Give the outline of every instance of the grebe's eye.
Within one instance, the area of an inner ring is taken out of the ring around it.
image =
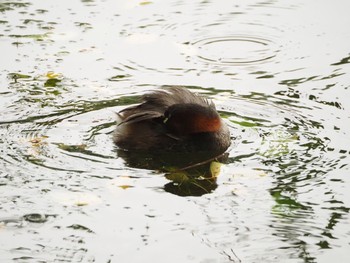
[[[164,124],[167,123],[171,116],[171,115],[167,110],[164,114],[164,118],[163,122]]]

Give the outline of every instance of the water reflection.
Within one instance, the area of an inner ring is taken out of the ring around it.
[[[342,59],[338,62],[331,64],[332,66],[336,66],[350,63],[350,56],[349,56],[347,57],[346,57]]]
[[[217,188],[216,180],[220,173],[220,162],[226,162],[228,156],[227,152],[216,157],[212,157],[210,154],[204,153],[184,153],[158,152],[154,153],[146,152],[147,153],[141,152],[118,150],[117,152],[119,157],[123,158],[127,166],[135,168],[148,169],[155,170],[164,173],[166,178],[171,181],[164,186],[165,191],[181,196],[199,196],[210,193]]]

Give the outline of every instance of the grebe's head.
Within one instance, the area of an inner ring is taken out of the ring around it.
[[[221,119],[214,106],[212,105],[207,105],[205,106],[193,103],[186,103],[184,104],[176,104],[169,107],[164,114],[164,123],[168,131],[175,135],[182,136],[190,135],[198,133],[214,133],[219,131],[222,125]]]

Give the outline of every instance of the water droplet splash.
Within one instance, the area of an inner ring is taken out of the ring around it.
[[[275,48],[275,44],[270,40],[265,38],[245,35],[232,35],[234,36],[214,37],[206,38],[193,42],[192,45],[197,48],[196,57],[201,61],[212,64],[227,65],[238,65],[257,64],[266,62],[272,59],[276,56],[277,52]]]

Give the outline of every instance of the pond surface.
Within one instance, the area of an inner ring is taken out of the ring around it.
[[[254,1],[194,1],[172,0],[162,1],[114,0],[0,1],[0,218],[0,262],[289,262],[349,262],[350,252],[350,88],[350,2],[346,0],[332,1]],[[140,95],[164,85],[183,85],[212,99],[231,129],[232,145],[218,175],[208,181],[200,176],[190,179],[185,188],[179,179],[159,169],[147,167],[147,159],[140,158],[139,163],[128,162],[112,144],[112,134],[115,127],[115,112],[137,102]]]

